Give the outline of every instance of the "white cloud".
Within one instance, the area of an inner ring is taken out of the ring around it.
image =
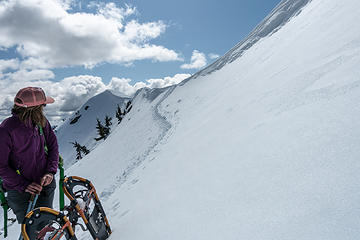
[[[70,112],[75,110],[85,103],[88,99],[99,93],[103,92],[106,88],[105,84],[102,82],[102,78],[94,76],[86,75],[80,75],[66,78],[59,82],[54,83],[47,87],[49,93],[56,99],[56,104],[52,105],[57,108],[63,112]]]
[[[125,78],[121,78],[113,77],[108,86],[108,89],[112,91],[113,93],[117,95],[121,95],[130,96],[134,94],[137,90],[141,88],[144,83],[140,83],[137,85],[130,85],[131,79]]]
[[[53,79],[55,76],[53,72],[49,70],[44,69],[40,69],[30,70],[21,69],[21,70],[14,72],[8,73],[3,75],[3,77],[8,78],[6,79],[19,82],[23,82],[37,80],[46,80]]]
[[[198,69],[203,67],[206,66],[207,62],[206,57],[204,53],[197,51],[199,50],[194,50],[192,54],[191,61],[189,64],[185,64],[181,65],[181,68],[184,69]]]
[[[116,20],[121,24],[125,17],[129,16],[136,13],[136,8],[128,5],[125,6],[125,8],[118,8],[115,3],[114,3],[111,2],[106,4],[102,3],[97,6],[98,10],[98,13],[104,16],[109,19],[114,19]],[[122,27],[122,25],[118,25],[121,27]]]
[[[18,59],[14,59],[4,60],[0,59],[0,73],[6,70],[15,70],[19,68],[19,61]]]
[[[145,87],[152,88],[161,88],[166,87],[180,83],[182,81],[187,78],[191,76],[190,74],[177,74],[172,77],[168,76],[163,78],[157,79],[150,79],[146,80],[146,83],[142,82],[138,82],[133,85],[130,84],[131,80],[132,79],[124,78],[119,78],[113,77],[107,88],[113,92],[114,94],[121,95],[131,96],[138,90]]]
[[[20,69],[35,69],[39,68],[44,69],[48,69],[52,67],[47,63],[42,60],[42,59],[30,57],[26,59],[22,61],[21,61],[20,65]]]
[[[94,14],[82,12],[72,13],[67,11],[74,2],[70,0],[9,0],[0,3],[0,49],[16,46],[18,51],[26,61],[25,65],[29,68],[48,68],[81,65],[90,68],[102,62],[121,63],[126,63],[138,60],[149,59],[160,61],[176,61],[181,59],[175,51],[160,45],[149,44],[151,40],[160,36],[166,30],[166,26],[162,21],[140,23],[135,20],[125,21],[125,18],[135,13],[136,9],[132,7],[119,8],[114,3],[100,4],[96,5],[98,11]]]
[[[58,2],[62,7],[63,8],[66,10],[71,10],[69,9],[73,8],[71,7],[77,3],[75,1],[77,0],[57,0]]]
[[[216,59],[220,57],[220,55],[212,53],[208,54],[209,58],[212,59]]]
[[[3,89],[0,94],[0,115],[0,119],[8,115],[13,105],[13,99],[19,89],[30,86],[35,86],[43,88],[47,95],[51,96],[56,99],[55,103],[47,106],[47,111],[52,117],[50,119],[58,118],[60,116],[65,116],[71,113],[78,108],[93,96],[107,89],[105,85],[100,77],[81,75],[82,76],[77,76],[66,78],[59,82],[55,82],[46,80],[39,80],[33,81],[29,80],[25,81],[13,81],[9,80],[5,81],[0,81],[0,87]]]
[[[189,77],[192,76],[189,74],[177,74],[172,77],[169,77],[169,76],[162,79],[149,79],[147,80],[148,84],[147,83],[146,87],[153,88],[161,88],[166,87],[177,84]]]
[[[133,41],[139,43],[146,42],[151,39],[156,38],[161,34],[165,32],[166,26],[162,21],[145,23],[146,24],[140,24],[132,19],[125,27],[124,33],[124,37],[129,41]]]

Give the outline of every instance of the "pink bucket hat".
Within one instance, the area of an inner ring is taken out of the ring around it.
[[[46,96],[42,88],[36,87],[25,87],[27,88],[20,89],[16,95],[14,101],[15,105],[22,107],[30,107],[37,106],[45,104],[49,104],[54,103],[54,99],[50,97],[46,97]]]

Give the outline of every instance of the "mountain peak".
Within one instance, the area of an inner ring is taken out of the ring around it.
[[[253,31],[244,39],[240,42],[223,56],[221,57],[204,69],[199,71],[189,78],[183,81],[180,85],[182,85],[191,80],[196,78],[200,76],[204,76],[218,70],[242,56],[244,52],[251,48],[255,44],[262,39],[276,32],[294,17],[298,15],[307,4],[313,0],[282,0],[272,11],[261,23],[257,25]]]

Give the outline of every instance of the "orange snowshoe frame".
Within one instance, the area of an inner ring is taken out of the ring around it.
[[[111,229],[107,217],[96,192],[96,190],[92,183],[88,180],[77,176],[72,176],[64,179],[62,186],[65,194],[70,199],[70,205],[65,207],[63,212],[59,212],[49,208],[40,207],[29,212],[26,216],[21,229],[24,240],[41,240],[45,238],[53,240],[64,239],[73,240],[77,240],[75,233],[75,226],[80,225],[83,230],[88,230],[93,238],[96,240],[105,240],[111,235]],[[77,222],[80,217],[86,226],[87,229]]]

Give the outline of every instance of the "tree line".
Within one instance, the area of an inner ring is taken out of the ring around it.
[[[95,119],[97,120],[96,126],[98,137],[94,138],[96,141],[105,140],[110,134],[112,123],[112,118],[107,115],[106,115],[104,120],[104,124],[98,119],[100,118]],[[132,108],[132,104],[131,101],[128,101],[124,110],[121,109],[119,105],[117,105],[115,116],[117,120],[118,125],[120,124],[127,113],[129,113]],[[86,147],[80,144],[76,141],[72,142],[71,143],[75,149],[76,153],[76,159],[79,160],[81,159],[90,152]]]

